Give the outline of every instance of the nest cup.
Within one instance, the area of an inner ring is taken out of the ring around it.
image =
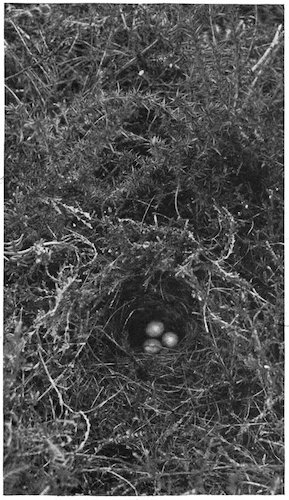
[[[143,343],[148,337],[145,332],[148,323],[155,320],[160,321],[164,324],[165,332],[172,331],[178,335],[179,339],[179,343],[174,349],[178,348],[184,338],[192,334],[193,330],[194,316],[198,310],[199,305],[197,301],[192,298],[191,289],[187,283],[182,279],[174,277],[168,273],[156,273],[153,279],[148,283],[145,282],[145,277],[140,277],[127,281],[122,284],[118,299],[118,312],[113,315],[113,322],[110,326],[119,344],[124,345],[132,351],[137,352],[143,351]]]

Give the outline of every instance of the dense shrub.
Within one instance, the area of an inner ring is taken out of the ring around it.
[[[6,135],[5,140],[5,321],[4,330],[5,494],[111,495],[206,494],[279,494],[283,492],[283,7],[275,5],[252,6],[232,5],[5,4]],[[158,316],[179,333],[181,340],[176,349],[149,356],[140,349],[144,324]]]

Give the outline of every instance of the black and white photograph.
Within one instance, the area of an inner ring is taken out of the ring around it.
[[[259,3],[195,2],[15,2],[3,4],[3,52],[5,116],[4,164],[3,405],[3,495],[91,497],[284,495],[284,2]]]

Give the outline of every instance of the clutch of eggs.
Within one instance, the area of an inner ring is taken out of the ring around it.
[[[162,340],[162,344],[166,347],[170,348],[175,347],[178,343],[179,340],[178,335],[173,332],[168,332],[164,333],[161,340]]]
[[[145,330],[146,334],[150,337],[157,337],[161,336],[164,331],[164,325],[161,321],[157,321],[155,320],[148,323]]]
[[[151,354],[155,354],[159,352],[162,348],[161,342],[159,340],[152,338],[145,340],[144,344],[143,342],[143,347],[144,351]]]

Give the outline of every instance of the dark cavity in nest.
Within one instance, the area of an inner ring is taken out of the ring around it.
[[[156,271],[154,275],[147,284],[145,277],[139,277],[130,279],[123,283],[122,288],[119,294],[118,307],[118,313],[114,316],[112,328],[116,332],[118,342],[121,343],[122,338],[126,337],[129,345],[132,350],[137,351],[142,350],[145,339],[148,338],[145,332],[146,327],[149,322],[154,320],[164,322],[165,332],[172,331],[178,335],[180,344],[182,340],[194,330],[192,327],[198,314],[199,304],[192,296],[192,289],[183,279],[175,277],[167,272]]]

